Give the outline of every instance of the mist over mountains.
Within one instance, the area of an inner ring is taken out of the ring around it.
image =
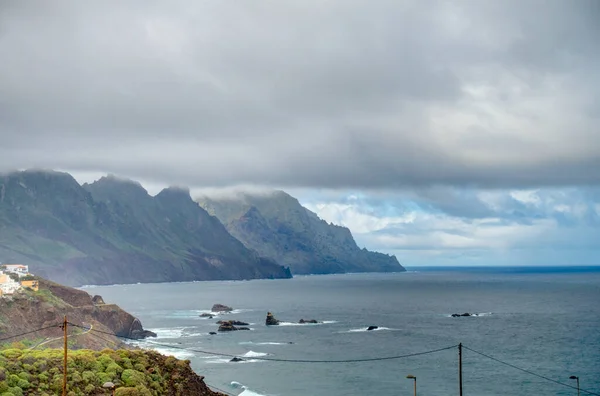
[[[188,190],[179,188],[167,188],[152,197],[139,183],[110,176],[104,177],[93,183],[81,185],[68,173],[31,170],[0,175],[0,261],[30,264],[32,272],[67,285],[206,280],[277,278],[292,277],[291,271],[298,274],[404,270],[394,257],[366,251],[357,247],[348,229],[327,224],[287,194],[278,192],[258,198],[246,197],[243,205],[230,200],[231,205],[204,197],[199,202],[218,217],[213,216],[192,199]]]
[[[297,199],[282,191],[275,191],[264,194],[240,193],[234,197],[220,198],[199,197],[197,202],[210,213],[218,217],[232,235],[241,241],[248,247],[257,251],[260,255],[274,260],[280,264],[290,267],[294,274],[320,274],[354,272],[388,272],[403,271],[396,257],[359,248],[348,228],[328,223],[300,204]]]

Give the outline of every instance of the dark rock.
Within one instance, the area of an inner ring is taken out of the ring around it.
[[[233,308],[230,307],[225,305],[219,304],[214,304],[211,310],[213,312],[229,312],[233,311]]]
[[[218,333],[216,332],[212,332],[212,331],[208,333],[211,335],[215,335]]]
[[[206,313],[202,313],[200,316],[200,317],[212,319],[214,316],[212,314]]]
[[[105,304],[104,300],[103,299],[100,295],[95,295],[92,299],[92,301],[94,305]]]
[[[315,324],[320,323],[316,320],[312,319],[310,320],[300,319],[299,324]]]
[[[220,325],[222,324],[229,323],[232,325],[237,326],[247,326],[250,324],[245,322],[234,320],[226,320],[228,321],[222,320],[215,322]]]
[[[267,322],[265,322],[267,326],[275,325],[279,325],[279,320],[276,319],[271,312],[268,312],[267,314],[266,321]]]
[[[246,327],[238,327],[235,329],[240,330],[250,330],[250,328]]]
[[[367,331],[369,331],[373,330],[378,329],[378,326],[369,326],[367,329]]]
[[[235,331],[238,329],[230,323],[228,322],[221,324],[218,329],[219,332],[230,331]]]
[[[244,359],[237,357],[235,357],[231,359],[230,362],[239,362],[244,361]]]
[[[147,330],[139,330],[135,329],[137,330],[132,330],[130,333],[129,338],[138,339],[142,339],[150,337],[157,337],[157,334],[151,331]]]
[[[469,313],[457,314],[459,313],[455,313],[450,316],[455,317],[463,317],[476,316],[474,315]]]

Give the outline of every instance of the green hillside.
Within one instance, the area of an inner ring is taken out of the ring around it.
[[[192,201],[188,191],[174,188],[165,189],[155,197],[150,196],[138,183],[107,177],[92,184],[81,186],[70,174],[57,172],[26,171],[0,176],[0,262],[29,264],[32,272],[64,284],[73,285],[229,279],[280,278],[290,277],[289,271],[271,260],[262,258],[228,233],[221,223]]]

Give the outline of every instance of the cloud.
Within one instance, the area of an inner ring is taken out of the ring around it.
[[[479,190],[475,191],[463,190],[447,195],[450,205],[440,196],[427,192],[421,197],[413,191],[368,197],[353,195],[346,199],[338,200],[331,197],[303,196],[300,201],[327,221],[346,226],[352,230],[359,245],[397,255],[407,265],[461,265],[466,264],[489,265],[494,264],[501,265],[596,264],[600,249],[597,242],[600,238],[600,201],[597,188],[581,189],[563,189],[491,191]],[[486,209],[467,212],[467,216],[458,214],[453,203],[456,196],[467,195],[475,205]]]
[[[450,200],[441,197],[448,186],[515,188],[598,185],[600,181],[600,96],[599,5],[593,0],[568,3],[557,1],[450,2],[432,1],[259,1],[251,2],[192,0],[171,2],[145,1],[119,2],[3,3],[0,18],[0,116],[0,171],[34,167],[63,169],[82,174],[112,173],[154,184],[178,184],[198,188],[242,185],[373,190],[415,188],[431,194],[422,203],[457,216],[482,217],[490,210],[474,193],[454,192]],[[513,216],[530,203],[503,197],[512,203]]]

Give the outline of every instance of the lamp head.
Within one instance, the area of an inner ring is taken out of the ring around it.
[[[103,384],[103,388],[107,388],[111,389],[115,387],[115,384],[112,382],[106,382]]]
[[[416,376],[412,375],[407,375],[406,378],[409,379],[415,379],[416,381]]]
[[[580,379],[576,376],[573,375],[568,378],[572,379]]]

